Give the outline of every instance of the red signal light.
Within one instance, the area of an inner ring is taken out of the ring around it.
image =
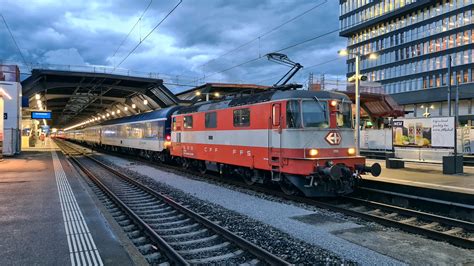
[[[166,139],[165,137],[166,141],[170,141],[171,140],[171,136],[170,135],[166,135]]]

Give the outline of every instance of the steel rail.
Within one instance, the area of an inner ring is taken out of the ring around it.
[[[87,155],[83,152],[79,152],[85,157],[113,174],[136,186],[155,197],[165,202],[174,208],[190,217],[214,232],[235,244],[242,249],[248,252],[264,262],[274,265],[289,265],[291,264],[269,252],[261,248],[249,241],[233,233],[221,226],[211,221],[199,214],[187,208],[173,200],[167,196],[154,190],[143,184],[96,159]],[[129,211],[133,212],[132,210],[125,206]],[[126,203],[120,201],[122,205]],[[138,219],[139,217],[135,214]],[[142,222],[146,224],[143,220]],[[160,237],[164,241],[164,240]]]
[[[74,157],[67,152],[63,150],[68,157],[75,164],[93,181],[95,185],[99,188],[123,211],[139,226],[141,227],[145,235],[146,235],[154,242],[170,261],[177,265],[190,265],[187,261],[162,238],[145,222],[132,210],[121,200],[104,184],[90,171]]]
[[[408,232],[426,236],[433,239],[447,242],[465,248],[474,249],[474,240],[469,239],[437,231],[406,223],[401,222],[355,210],[349,208],[345,208],[338,205],[321,200],[292,195],[288,195],[276,190],[259,186],[250,186],[234,180],[225,180],[209,174],[202,174],[189,170],[159,163],[161,164],[153,164],[158,167],[176,171],[201,178],[210,179],[216,182],[228,184],[247,189],[290,200],[296,202],[303,203],[337,212],[375,222],[387,226],[401,229]],[[356,201],[362,205],[377,206],[379,208],[389,209],[394,212],[408,216],[417,217],[447,225],[458,226],[463,229],[472,230],[473,223],[442,216],[404,208],[401,207],[358,199],[352,199],[346,196],[346,199]],[[119,154],[122,156],[132,157],[127,155]],[[145,162],[151,163],[149,160]],[[137,158],[133,157],[136,161]]]

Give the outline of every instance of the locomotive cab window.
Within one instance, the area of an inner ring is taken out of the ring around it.
[[[287,102],[286,109],[286,120],[287,128],[301,128],[301,118],[300,105],[299,101],[293,100],[291,100]]]
[[[188,115],[190,116],[184,116],[183,121],[184,128],[189,128],[189,129],[193,127],[193,119],[192,115]]]
[[[325,128],[329,127],[328,113],[327,102],[325,101],[319,101],[316,99],[312,100],[302,100],[301,105],[303,124],[304,127],[312,127]]]
[[[217,126],[217,113],[215,112],[208,112],[210,113],[205,113],[205,127],[208,128],[216,128]]]
[[[246,109],[238,109],[233,111],[233,125],[236,127],[243,127],[250,126],[250,111],[247,107]]]
[[[352,108],[351,103],[342,103],[336,117],[337,119],[337,126],[341,128],[351,128],[352,126],[352,113],[351,115]]]

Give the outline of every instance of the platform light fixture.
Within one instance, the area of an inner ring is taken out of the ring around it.
[[[111,115],[108,113],[107,112],[106,117],[109,117]]]
[[[132,108],[135,109],[136,108],[136,104],[132,104]]]
[[[143,99],[143,104],[146,105],[148,104],[148,102],[146,98],[144,101]]]
[[[220,93],[219,92],[215,92],[214,95],[216,97],[220,97]]]
[[[126,105],[124,108],[124,111],[128,111],[128,107]]]
[[[362,55],[358,52],[354,53],[349,52],[347,49],[343,49],[337,52],[339,55],[344,56],[353,55],[355,58],[355,74],[348,80],[355,80],[355,94],[356,114],[355,128],[354,133],[355,131],[356,147],[356,155],[359,156],[360,154],[360,93],[359,88],[360,82],[363,78],[367,79],[368,78],[360,74],[360,59]],[[378,55],[374,53],[370,53],[367,58],[371,60],[377,59]]]
[[[201,94],[201,92],[200,91],[196,91],[195,95],[198,96],[202,95]]]
[[[102,119],[105,119],[107,117],[104,115],[102,115]]]
[[[115,111],[111,111],[113,112],[110,114],[115,115]]]
[[[116,113],[119,114],[120,114],[121,110],[120,112],[120,109],[117,109]]]
[[[36,100],[40,100],[41,96],[40,94],[35,94],[35,98]]]

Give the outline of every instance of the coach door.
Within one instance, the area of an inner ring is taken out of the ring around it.
[[[281,150],[282,144],[282,126],[281,103],[272,104],[272,107],[270,120],[270,124],[268,132],[269,136],[268,135],[269,146],[268,144],[269,154],[269,162],[273,172],[279,172],[281,167],[282,159],[282,154]],[[273,176],[273,179],[277,179],[277,176]]]
[[[175,148],[177,153],[181,156],[183,156],[182,141],[182,132],[181,134],[182,128],[182,119],[177,119],[177,117],[172,117],[173,124],[172,128],[175,133],[176,133],[176,137],[174,145]]]

